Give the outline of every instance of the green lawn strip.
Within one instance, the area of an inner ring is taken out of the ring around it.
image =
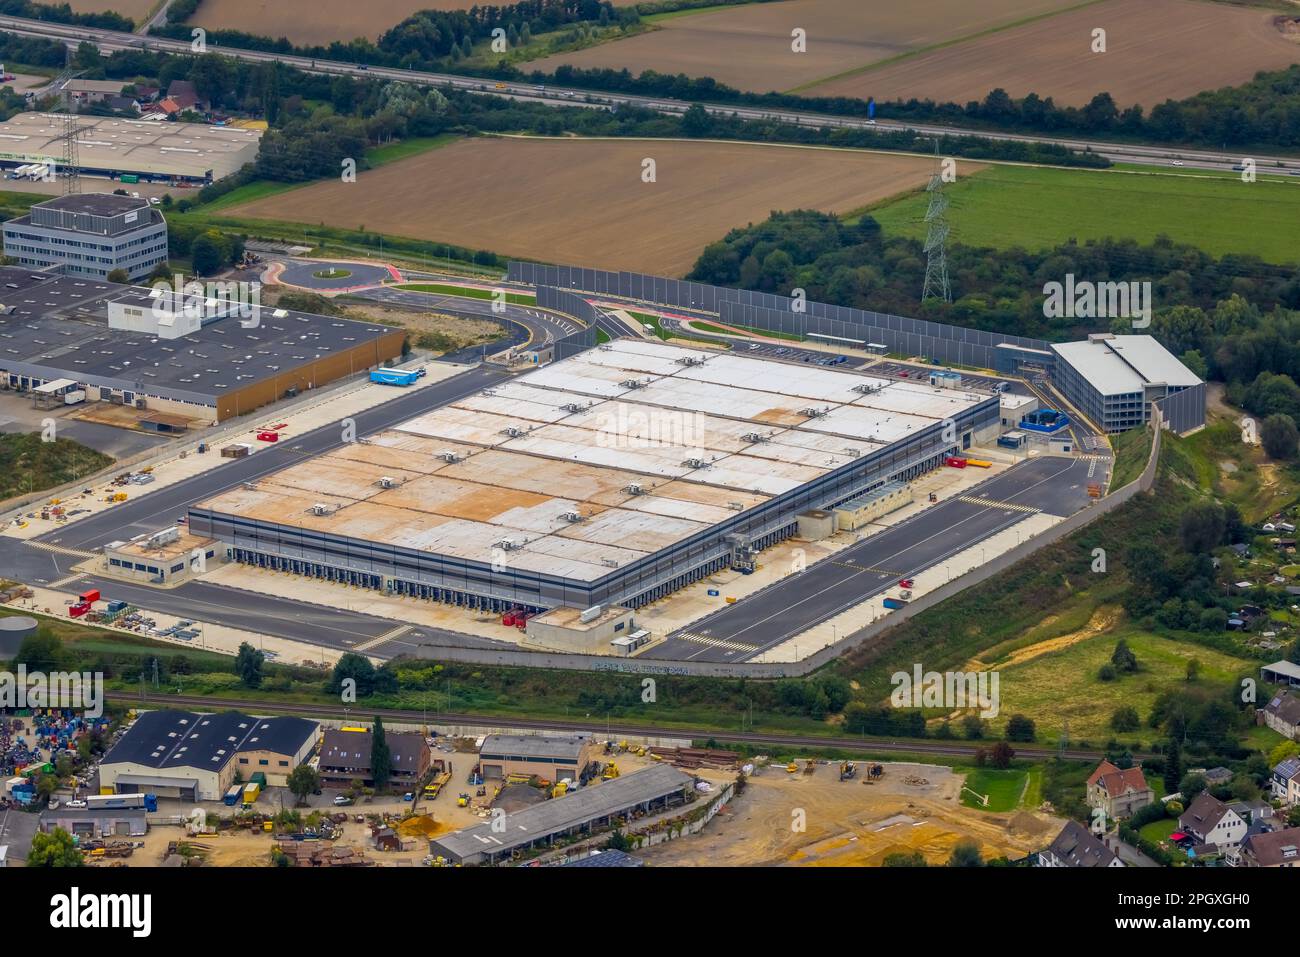
[[[402,290],[445,295],[483,300],[491,300],[495,294],[493,290],[436,283],[401,283],[393,287]],[[531,294],[506,293],[506,301],[511,304],[522,305],[536,305],[536,296]]]
[[[1244,184],[1233,180],[1152,173],[1078,170],[996,164],[972,175],[961,176],[948,189],[953,240],[967,245],[1009,248],[1045,249],[1073,239],[1129,238],[1148,244],[1162,234],[1220,256],[1230,253],[1254,254],[1271,263],[1295,262],[1298,257],[1294,243],[1295,223],[1300,220],[1300,181]],[[913,192],[875,208],[872,214],[887,232],[922,239],[926,230],[924,216],[927,198],[923,192]]]
[[[715,325],[706,321],[691,320],[690,327],[697,331],[736,337],[736,332],[732,329]],[[796,334],[756,329],[747,330],[765,337],[790,341],[803,341],[803,337]]]
[[[411,137],[380,146],[367,149],[364,155],[369,167],[375,168],[440,148],[464,138],[456,134],[445,133],[429,137]]]

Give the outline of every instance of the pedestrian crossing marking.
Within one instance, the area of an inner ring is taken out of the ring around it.
[[[87,576],[82,573],[75,573],[63,577],[55,581],[49,583],[46,587],[53,589],[57,589],[70,584]]]
[[[681,639],[710,647],[716,647],[738,652],[752,652],[758,650],[758,646],[724,639],[711,638],[707,636],[689,632],[680,632],[670,637]]]
[[[89,551],[79,550],[44,542],[28,540],[27,544],[36,548],[55,553],[68,555],[83,558],[91,558],[96,557],[94,553]]]
[[[979,497],[967,496],[959,496],[958,500],[965,503],[985,507],[991,507],[1026,513],[1040,513],[1040,508],[1015,503],[996,501]]]
[[[1084,454],[1078,454],[1074,457],[1079,460],[1088,461],[1109,461],[1109,456],[1101,454],[1086,453]]]
[[[850,568],[856,571],[867,572],[886,576],[887,577],[903,577],[904,573],[889,569],[886,569],[874,566],[866,566],[850,561],[831,561],[830,563],[836,566]]]
[[[364,652],[393,640],[401,636],[411,630],[411,626],[403,624],[385,633],[362,642],[354,646],[352,650],[358,652]]]

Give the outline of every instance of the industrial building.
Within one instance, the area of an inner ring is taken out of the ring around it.
[[[997,434],[998,396],[874,377],[862,373],[635,340],[616,340],[443,406],[384,431],[196,504],[188,512],[192,531],[224,542],[231,560],[407,595],[487,609],[622,606],[635,609],[726,567],[752,568],[757,552],[795,533],[799,513],[852,500],[890,482],[906,482],[940,465],[945,455]]]
[[[39,269],[59,265],[66,274],[104,280],[113,270],[124,269],[132,280],[142,279],[168,260],[168,231],[164,216],[144,199],[106,193],[66,195],[33,205],[28,214],[5,222],[3,228],[4,253],[22,266]]]
[[[1150,418],[1151,402],[1159,402],[1166,417],[1172,420],[1176,431],[1187,432],[1204,424],[1205,384],[1150,335],[1091,334],[1086,341],[1052,344],[1051,348],[1056,357],[1052,375],[1053,382],[1071,404],[1105,432],[1120,432],[1143,426]],[[1199,409],[1199,421],[1194,420]]]
[[[553,782],[565,779],[577,780],[583,771],[601,751],[591,735],[572,735],[566,736],[493,734],[486,737],[479,753],[480,770],[485,779],[504,779],[516,775],[539,778]]]
[[[556,839],[584,832],[589,833],[619,818],[641,813],[655,813],[683,803],[694,779],[669,765],[656,765],[616,779],[589,786],[504,817],[504,826],[491,821],[430,840],[430,854],[442,857],[454,864],[494,864],[539,845],[553,844]]]
[[[71,808],[65,803],[55,810],[48,810],[40,813],[39,828],[44,833],[50,833],[57,827],[83,840],[130,836],[144,836],[148,830],[147,812],[142,809]]]
[[[124,175],[137,177],[139,182],[203,185],[224,177],[256,159],[261,130],[191,123],[175,123],[86,116],[76,117],[78,173],[115,179]],[[43,164],[58,171],[63,165],[66,115],[22,111],[0,124],[0,169],[15,169],[26,165]]]
[[[169,710],[143,712],[103,759],[99,772],[101,791],[108,793],[152,793],[165,799],[220,801],[238,771],[244,781],[260,770],[270,785],[284,786],[291,771],[308,758],[319,736],[319,723],[296,717],[255,717],[233,711],[214,714]]]
[[[111,574],[116,577],[153,584],[177,584],[186,579],[195,571],[205,571],[223,560],[224,550],[219,551],[215,540],[189,535],[181,526],[175,525],[151,534],[143,533],[128,541],[114,541],[104,545],[103,552]]]
[[[377,367],[401,355],[405,331],[386,326],[278,309],[261,309],[252,322],[231,311],[204,315],[190,327],[179,321],[187,313],[154,290],[13,267],[0,267],[0,388],[29,393],[48,383],[66,379],[66,389],[85,391],[88,402],[100,401],[179,416],[204,426],[242,415],[274,401]],[[132,311],[145,325],[135,329],[126,321]]]

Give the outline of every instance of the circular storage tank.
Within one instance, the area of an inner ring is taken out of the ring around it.
[[[38,623],[36,619],[25,616],[9,615],[0,617],[0,660],[12,659],[17,652],[24,639],[33,634],[38,628]]]

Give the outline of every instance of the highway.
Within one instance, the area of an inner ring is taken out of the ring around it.
[[[951,136],[985,137],[991,140],[1050,143],[1081,151],[1087,150],[1117,162],[1164,167],[1178,167],[1228,171],[1243,159],[1240,154],[1174,146],[1144,146],[1072,137],[1053,137],[954,127],[946,125],[832,116],[809,111],[704,103],[710,113],[752,119],[780,121],[817,128],[845,128],[911,132],[920,137]],[[584,90],[378,66],[211,45],[212,52],[252,62],[280,62],[311,73],[395,79],[540,102],[550,106],[594,106],[606,108],[634,106],[666,114],[683,114],[693,103],[676,99]],[[191,55],[191,42],[0,15],[0,28],[16,34],[60,40],[73,48],[86,40],[105,50],[139,49]],[[1300,158],[1253,155],[1260,172],[1285,172],[1300,176]]]
[[[807,567],[806,571],[785,577],[737,603],[728,605],[672,634],[664,642],[638,655],[638,659],[732,662],[746,661],[793,638],[802,632],[886,591],[900,580],[943,565],[944,561],[1038,512],[1067,517],[1088,505],[1087,486],[1091,460],[1052,456],[1029,459],[988,480]]]
[[[388,722],[408,722],[422,725],[500,727],[562,732],[582,731],[599,736],[602,732],[611,737],[627,735],[702,740],[711,738],[720,743],[738,743],[767,746],[799,747],[877,753],[894,753],[974,756],[977,750],[988,747],[987,742],[978,743],[885,740],[861,737],[802,735],[746,731],[728,731],[715,728],[663,726],[614,720],[592,722],[453,712],[365,708],[365,714],[374,714]],[[236,708],[261,714],[287,714],[321,718],[356,718],[358,705],[349,707],[314,704],[243,702],[236,699],[198,696],[108,693],[106,698],[123,706],[180,708],[213,712]],[[1101,751],[1034,747],[1014,743],[1017,757],[1046,759],[1058,756],[1071,760],[1096,761],[1105,756]]]

